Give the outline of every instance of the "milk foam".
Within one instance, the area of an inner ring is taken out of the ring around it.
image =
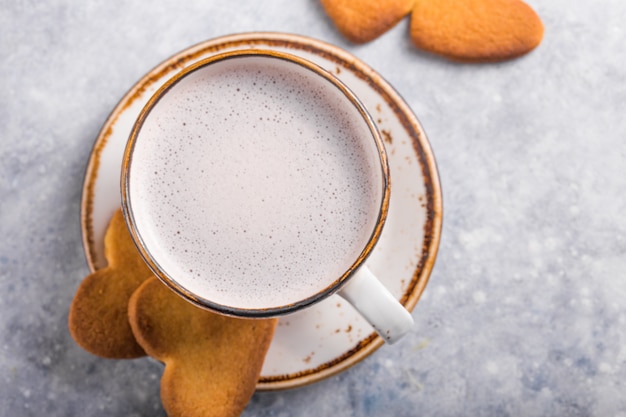
[[[268,308],[294,303],[326,288],[349,268],[363,250],[375,227],[382,197],[382,176],[377,152],[367,125],[348,99],[326,80],[306,69],[274,58],[240,57],[211,64],[190,74],[174,85],[148,114],[137,138],[129,172],[129,198],[139,234],[154,260],[168,276],[190,291],[216,303],[237,308]]]

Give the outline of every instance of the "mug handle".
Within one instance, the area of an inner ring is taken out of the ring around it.
[[[366,265],[362,265],[341,289],[338,294],[355,308],[372,326],[379,335],[389,344],[395,343],[413,327],[414,321],[411,315],[404,307],[375,276]]]

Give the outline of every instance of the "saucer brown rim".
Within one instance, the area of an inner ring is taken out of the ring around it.
[[[81,225],[84,251],[89,269],[94,272],[98,263],[93,226],[95,186],[102,153],[112,132],[112,127],[120,115],[152,85],[172,71],[181,69],[205,55],[237,47],[275,48],[280,47],[289,50],[308,52],[334,62],[338,69],[346,69],[364,81],[383,98],[392,109],[410,138],[421,168],[425,187],[426,220],[424,226],[424,238],[418,263],[405,292],[400,301],[410,312],[415,307],[427,284],[436,260],[441,234],[443,215],[442,193],[435,158],[425,133],[417,118],[401,96],[374,70],[353,55],[338,47],[322,41],[299,35],[271,32],[250,32],[211,39],[188,48],[167,59],[144,75],[121,99],[107,118],[96,139],[86,167],[81,204]],[[385,341],[373,332],[350,350],[334,359],[315,368],[298,373],[261,378],[256,388],[260,390],[278,390],[294,388],[313,383],[341,372],[361,361],[378,349]]]

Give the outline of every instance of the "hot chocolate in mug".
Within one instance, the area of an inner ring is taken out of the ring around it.
[[[190,66],[173,77],[151,97],[134,124],[122,162],[122,206],[131,235],[147,264],[164,283],[194,304],[224,314],[250,318],[273,317],[303,309],[335,293],[347,300],[374,328],[385,341],[393,344],[413,326],[412,316],[375,277],[365,263],[379,239],[387,215],[390,195],[389,168],[381,136],[365,108],[349,89],[329,72],[302,58],[281,52],[250,49],[219,54]]]

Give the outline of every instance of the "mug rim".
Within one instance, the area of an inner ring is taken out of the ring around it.
[[[292,54],[278,51],[253,48],[220,53],[201,60],[181,70],[165,82],[149,99],[134,122],[123,155],[120,180],[121,184],[121,205],[126,224],[134,243],[143,259],[158,279],[176,293],[197,306],[226,315],[247,318],[260,318],[275,317],[295,312],[323,300],[338,291],[355,273],[363,265],[378,242],[388,215],[390,196],[390,172],[387,155],[381,135],[369,112],[355,94],[340,80],[331,73],[313,62]],[[307,297],[292,303],[278,306],[255,308],[234,307],[216,302],[201,296],[187,289],[161,267],[149,250],[137,228],[130,197],[130,169],[134,149],[143,124],[152,110],[171,88],[187,76],[212,64],[227,60],[247,57],[260,57],[278,59],[301,66],[328,81],[343,94],[358,111],[368,127],[378,153],[382,182],[382,194],[376,222],[372,232],[360,254],[343,274],[322,289]]]

